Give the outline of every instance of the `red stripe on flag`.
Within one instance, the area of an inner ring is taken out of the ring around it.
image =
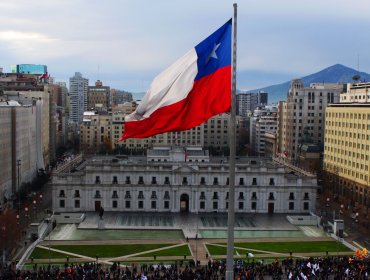
[[[154,135],[166,132],[172,132],[186,130],[192,128],[201,124],[213,116],[219,114],[226,112],[230,112],[231,106],[231,66],[227,66],[195,82],[192,90],[185,99],[178,102],[158,109],[147,119],[141,121],[125,122],[124,136],[117,141],[121,141],[130,138],[145,138]]]

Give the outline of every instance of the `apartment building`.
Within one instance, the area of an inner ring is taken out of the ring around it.
[[[70,91],[69,100],[70,100],[69,105],[69,116],[70,120],[78,124],[82,122],[84,112],[87,111],[88,106],[87,105],[87,95],[89,83],[89,79],[83,77],[83,76],[80,72],[76,72],[74,76],[70,78],[70,88],[69,93]]]
[[[298,153],[299,139],[303,133],[306,126],[310,132],[311,137],[315,143],[324,143],[325,108],[330,104],[339,103],[340,94],[345,88],[343,84],[323,83],[311,83],[309,87],[304,87],[302,79],[296,78],[291,81],[289,93],[287,95],[287,102],[279,102],[278,125],[278,134],[277,138],[278,152],[282,154],[286,152],[289,160],[296,161]]]

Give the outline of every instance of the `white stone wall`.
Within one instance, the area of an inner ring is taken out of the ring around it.
[[[73,173],[57,173],[53,175],[53,210],[57,212],[73,212],[94,211],[96,201],[107,211],[180,212],[180,197],[185,193],[189,198],[189,212],[227,212],[226,208],[228,187],[227,180],[229,173],[227,164],[212,164],[206,163],[173,165],[164,163],[138,164],[114,164],[107,161],[99,163],[88,163],[83,172]],[[247,212],[268,213],[268,203],[274,203],[274,213],[304,213],[314,209],[314,205],[317,185],[316,177],[298,176],[290,174],[285,174],[284,168],[279,166],[242,164],[244,165],[237,165],[236,172],[235,205],[236,212]],[[289,211],[289,202],[294,202],[294,208]],[[309,202],[308,210],[304,210],[304,202]],[[290,192],[294,193],[295,199],[289,200]],[[164,209],[165,201],[169,202],[169,209]],[[253,200],[251,195],[255,192],[258,200]],[[80,197],[74,197],[75,190],[79,191]],[[132,198],[124,198],[128,190]],[[308,193],[309,199],[304,201],[304,193]],[[126,184],[126,177],[130,177],[131,184]],[[164,184],[165,177],[169,177],[169,184]],[[60,207],[60,200],[64,200],[65,207]],[[75,207],[75,200],[79,200],[80,207]],[[252,202],[257,202],[256,209],[252,209]],[[143,208],[139,209],[139,201],[143,201]],[[152,201],[156,201],[156,208],[152,209]],[[274,200],[269,199],[269,194],[273,192]],[[60,197],[60,190],[64,191],[65,197]],[[98,175],[101,183],[94,183]],[[156,177],[156,184],[152,184],[152,177]],[[183,177],[187,177],[187,184],[183,184]],[[245,185],[238,185],[242,177]],[[253,178],[257,178],[257,184],[253,186]],[[113,208],[113,201],[117,201],[117,208]],[[200,184],[201,178],[205,178],[205,184]],[[213,184],[214,178],[218,178],[218,184]],[[143,178],[143,184],[139,184],[139,177]],[[156,198],[152,198],[152,191],[156,192]],[[130,201],[130,208],[126,207],[126,201]],[[100,197],[95,197],[96,191],[100,192]],[[217,209],[213,207],[214,202],[218,202]],[[115,176],[119,183],[112,183]],[[168,191],[169,198],[165,198],[165,191]],[[114,191],[117,191],[117,198],[113,197]],[[243,193],[243,199],[239,198],[239,193]],[[144,198],[138,198],[141,191]],[[270,178],[275,182],[270,186]],[[216,191],[218,198],[213,197]],[[204,203],[204,209],[200,206]],[[239,202],[242,202],[239,210]],[[204,199],[200,197],[204,194]]]

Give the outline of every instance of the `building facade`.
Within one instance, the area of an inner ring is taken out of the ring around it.
[[[296,78],[291,81],[289,93],[287,95],[287,101],[279,104],[278,123],[278,152],[282,154],[286,152],[289,160],[296,162],[298,153],[299,139],[302,135],[304,128],[307,126],[314,143],[324,143],[325,108],[330,104],[339,103],[340,95],[344,88],[344,84],[316,83],[311,83],[310,87],[304,87],[301,78]]]
[[[194,153],[193,162],[179,161],[186,154],[184,147],[176,146],[172,151],[179,160],[178,162],[160,161],[156,160],[148,161],[143,157],[138,159],[119,156],[115,157],[106,156],[94,158],[77,167],[78,171],[71,173],[67,170],[61,170],[52,174],[52,199],[53,211],[60,212],[73,212],[96,211],[103,207],[106,211],[135,212],[190,212],[194,213],[203,212],[227,212],[229,200],[228,184],[229,169],[227,158],[217,162],[202,162],[207,156],[203,151],[197,160],[198,151]],[[309,176],[296,172],[286,171],[286,167],[260,158],[244,158],[242,162],[236,163],[235,209],[235,213],[307,213],[314,208],[317,183],[316,176]],[[161,159],[165,150],[156,155]],[[190,155],[192,149],[186,149]]]
[[[124,103],[133,101],[133,98],[131,93],[120,90],[114,90],[114,98],[113,96],[114,101],[114,105],[117,106],[119,104],[124,104]]]
[[[369,170],[370,162],[370,102],[360,102],[348,103],[347,100],[356,100],[355,96],[357,95],[357,100],[363,100],[368,98],[364,87],[370,90],[370,83],[359,85],[353,85],[352,89],[357,88],[358,90],[351,90],[351,96],[347,92],[342,95],[340,104],[333,104],[326,108],[325,131],[324,168],[328,174],[328,185],[341,200],[348,205],[360,208],[367,214],[370,206],[370,195],[369,180],[370,174]]]
[[[20,64],[16,65],[12,65],[11,68],[11,73],[16,73],[33,74],[42,75],[46,73],[47,71],[47,66],[45,65],[26,64],[25,64]]]
[[[110,106],[110,87],[106,86],[105,85],[104,87],[102,82],[98,80],[99,81],[95,82],[95,86],[90,86],[88,87],[87,100],[88,105],[87,106],[88,110],[93,110],[95,109],[97,104],[101,104],[104,109],[103,110],[107,112]]]
[[[10,203],[12,198],[12,194],[18,191],[18,167],[19,169],[19,186],[24,182],[30,182],[36,177],[38,168],[37,163],[37,153],[41,154],[41,149],[38,150],[37,146],[36,131],[37,121],[36,114],[42,112],[37,112],[36,105],[36,100],[30,104],[22,105],[15,101],[8,101],[4,98],[0,98],[0,155],[1,159],[0,166],[0,206]]]
[[[89,83],[88,79],[84,78],[80,72],[76,72],[74,76],[70,78],[70,92],[69,116],[70,120],[78,124],[82,122],[84,112],[87,111],[87,95]]]

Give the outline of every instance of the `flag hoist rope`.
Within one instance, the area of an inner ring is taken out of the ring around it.
[[[235,205],[235,167],[236,145],[236,139],[235,135],[236,127],[236,54],[237,40],[236,42],[237,34],[237,4],[233,4],[234,10],[233,25],[232,48],[232,76],[231,107],[231,124],[230,147],[229,174],[229,192],[228,215],[228,227],[227,250],[227,261],[226,276],[226,280],[230,280],[234,279],[233,272],[234,243],[234,239]]]

